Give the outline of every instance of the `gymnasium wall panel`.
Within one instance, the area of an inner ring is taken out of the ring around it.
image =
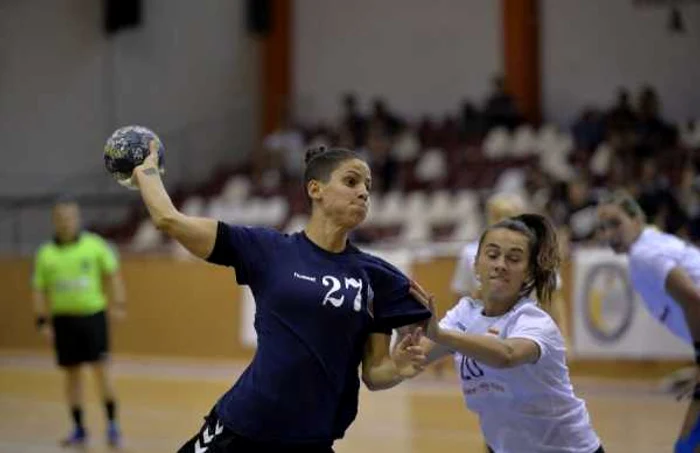
[[[151,127],[160,134],[168,150],[168,182],[199,180],[210,173],[213,166],[222,161],[233,161],[248,153],[257,137],[258,66],[256,41],[246,31],[244,2],[223,0],[196,2],[185,0],[155,0],[144,2],[140,26],[111,35],[104,32],[103,2],[91,0],[0,1],[0,136],[4,137],[0,151],[0,196],[40,194],[50,190],[94,191],[121,190],[105,175],[101,153],[106,138],[117,126],[138,123]]]
[[[700,91],[697,86],[700,78],[700,4],[696,2],[679,2],[686,30],[685,34],[671,33],[669,26],[670,9],[666,7],[638,6],[641,2],[631,0],[541,0],[542,26],[542,86],[544,115],[566,125],[576,118],[584,105],[610,106],[614,102],[618,87],[627,87],[634,95],[644,84],[651,84],[659,91],[663,116],[676,122],[700,117]]]
[[[293,83],[297,115],[305,121],[332,121],[338,117],[341,94],[347,91],[357,92],[363,110],[369,109],[369,99],[381,95],[397,113],[410,116],[428,113],[443,116],[448,110],[456,113],[463,98],[469,98],[481,105],[490,88],[492,75],[501,69],[500,3],[489,0],[359,0],[350,2],[339,0],[296,0],[294,5]]]

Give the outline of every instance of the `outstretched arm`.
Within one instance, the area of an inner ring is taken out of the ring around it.
[[[425,366],[429,365],[443,358],[452,354],[452,351],[447,347],[433,341],[423,334],[422,328],[419,332],[422,335],[419,340],[418,344],[422,351],[426,359]]]
[[[508,368],[518,366],[523,364],[536,362],[540,356],[540,347],[532,340],[521,338],[502,339],[495,336],[470,334],[454,330],[450,330],[441,328],[436,318],[432,317],[429,321],[426,334],[429,339],[452,351],[459,352],[493,368]],[[416,284],[412,284],[411,293],[418,299],[430,306],[431,310],[435,312],[433,297]]]
[[[157,228],[181,244],[193,254],[203,259],[208,257],[214,248],[217,232],[217,221],[213,219],[188,216],[178,211],[175,207],[163,184],[157,164],[157,143],[153,140],[150,144],[150,153],[143,163],[135,168],[133,172],[133,177],[140,190],[142,198],[147,208],[151,218]]]
[[[433,341],[493,368],[509,368],[529,363],[535,363],[540,355],[539,346],[532,340],[521,338],[502,339],[486,335],[477,335],[442,329],[438,326],[436,331],[432,336]]]

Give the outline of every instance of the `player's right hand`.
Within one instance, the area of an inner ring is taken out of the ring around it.
[[[138,178],[135,173],[137,172],[152,171],[149,169],[153,169],[156,173],[160,173],[158,162],[158,150],[159,146],[157,140],[151,140],[149,143],[149,152],[148,156],[144,159],[142,163],[136,166],[132,174],[131,180],[132,184],[138,187]]]
[[[109,313],[110,319],[112,319],[116,321],[122,321],[126,318],[127,314],[124,305],[120,304],[115,304],[115,305],[109,308]]]

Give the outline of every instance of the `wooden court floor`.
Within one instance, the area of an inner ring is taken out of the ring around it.
[[[122,359],[114,361],[116,383],[120,398],[120,415],[125,438],[125,452],[142,453],[170,453],[176,451],[180,444],[197,431],[203,416],[221,393],[227,389],[241,370],[242,364],[191,362],[156,360],[143,361]],[[456,378],[450,373],[440,378],[431,373],[385,392],[362,392],[359,417],[342,440],[335,445],[338,453],[362,452],[399,453],[483,452],[476,418],[464,409]],[[587,401],[595,426],[608,452],[633,453],[670,453],[682,417],[685,405],[658,391],[654,381],[627,381],[608,379],[575,378],[576,392]],[[58,447],[56,441],[69,430],[69,419],[62,397],[62,379],[48,357],[7,356],[0,354],[0,453],[50,453],[68,451]],[[104,417],[90,376],[87,380],[86,424],[91,435],[91,445],[85,450],[93,453],[108,452],[104,440]]]

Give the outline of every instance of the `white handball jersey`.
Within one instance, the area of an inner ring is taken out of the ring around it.
[[[534,341],[539,347],[541,355],[536,363],[503,369],[491,368],[459,353],[453,354],[467,407],[479,415],[481,429],[488,445],[497,453],[592,453],[600,447],[600,441],[593,429],[584,401],[575,396],[566,365],[564,341],[558,328],[549,315],[528,298],[520,300],[507,314],[496,317],[487,317],[482,314],[483,305],[465,296],[446,315],[439,324],[443,328],[474,334],[493,335],[502,339],[513,338],[524,338]]]
[[[453,292],[460,294],[469,294],[476,290],[478,286],[474,270],[475,260],[478,250],[479,241],[476,240],[465,245],[462,250],[458,261],[455,270],[451,285]]]
[[[678,304],[665,290],[665,285],[668,275],[673,268],[678,267],[682,268],[696,284],[700,287],[700,250],[693,246],[672,235],[661,232],[653,228],[645,228],[639,237],[632,246],[629,253],[629,270],[631,282],[634,288],[640,295],[650,313],[676,335],[688,343],[692,343],[691,337],[682,308]]]

